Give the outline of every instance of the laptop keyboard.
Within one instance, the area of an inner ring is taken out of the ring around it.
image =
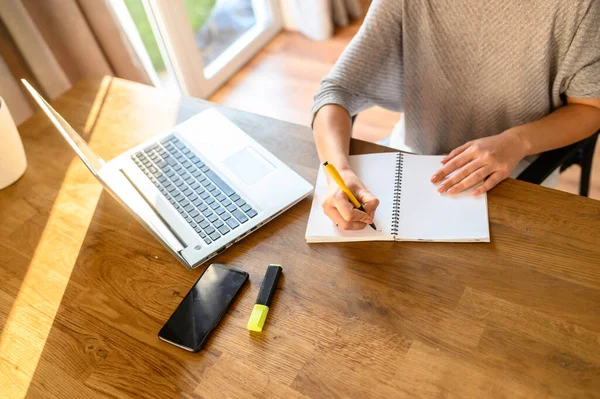
[[[207,244],[209,244],[230,232],[257,215],[256,211],[239,195],[182,142],[174,136],[170,135],[130,157],[136,164]]]

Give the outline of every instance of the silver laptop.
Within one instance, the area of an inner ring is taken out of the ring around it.
[[[109,193],[114,197],[187,268],[195,268],[226,249],[306,197],[313,190],[312,186],[215,109],[203,111],[171,129],[107,162],[94,153],[80,136],[44,99],[27,81],[21,80],[28,91],[76,153]]]

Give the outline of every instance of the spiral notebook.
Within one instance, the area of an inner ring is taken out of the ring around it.
[[[310,243],[361,241],[425,241],[448,242],[490,242],[486,194],[474,198],[470,190],[454,196],[437,193],[437,186],[430,182],[430,178],[440,167],[443,156],[428,156],[399,153],[382,153],[350,156],[350,165],[367,187],[381,201],[373,220],[378,230],[368,227],[359,231],[346,231],[336,226],[324,213],[321,205],[327,192],[327,184],[324,170],[321,166],[318,176],[305,239]]]

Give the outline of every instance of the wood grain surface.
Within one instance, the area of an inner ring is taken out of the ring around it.
[[[205,267],[188,272],[101,188],[47,120],[40,112],[19,126],[29,163],[25,176],[0,194],[0,397],[62,398],[131,397],[158,398],[398,398],[461,397],[486,398],[600,398],[600,202],[512,180],[501,184],[489,194],[491,243],[381,243],[305,244],[304,235],[311,201],[310,197],[213,260],[248,271],[251,278],[204,349],[195,355],[159,341],[156,334]],[[83,81],[52,103],[103,158],[107,159],[212,105],[203,101],[171,97],[153,88],[108,77],[101,81]],[[217,108],[308,180],[315,181],[318,162],[309,128],[221,107]],[[245,327],[268,263],[281,263],[285,270],[263,333],[249,333]],[[370,143],[353,141],[352,148],[355,153],[386,150]]]

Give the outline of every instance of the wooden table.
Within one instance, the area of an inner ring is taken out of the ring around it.
[[[305,244],[304,235],[311,199],[306,200],[213,260],[249,271],[250,280],[203,351],[194,355],[159,341],[156,333],[203,270],[187,271],[100,187],[40,112],[19,127],[29,162],[26,175],[0,195],[0,397],[154,397],[158,398],[311,397],[400,397],[547,398],[600,397],[600,202],[512,180],[504,182],[489,195],[491,244],[407,243]],[[104,159],[109,158],[211,105],[202,101],[169,97],[156,89],[108,77],[102,81],[84,81],[52,103]],[[315,181],[318,162],[309,128],[218,107],[226,115],[308,180]],[[270,263],[284,264],[284,275],[263,334],[250,334],[245,327],[266,267]],[[353,152],[383,151],[382,147],[354,141]]]

